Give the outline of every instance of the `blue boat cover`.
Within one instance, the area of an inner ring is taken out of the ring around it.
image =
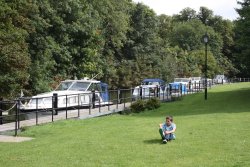
[[[102,88],[101,96],[104,102],[108,102],[109,100],[108,86],[108,84],[101,82],[101,90]]]
[[[171,86],[171,88],[177,90],[175,89],[180,89],[180,85],[181,86],[182,92],[187,92],[187,88],[185,84],[177,83],[179,82],[175,82],[173,83],[169,83],[169,86]]]
[[[163,83],[165,82],[161,79],[153,78],[151,79],[144,79],[143,82],[156,82]]]

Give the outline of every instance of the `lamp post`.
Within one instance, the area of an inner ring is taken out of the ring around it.
[[[205,100],[207,100],[207,46],[209,38],[208,37],[207,33],[203,36],[203,40],[205,44]]]

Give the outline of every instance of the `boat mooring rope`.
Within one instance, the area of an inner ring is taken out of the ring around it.
[[[0,109],[1,112],[8,112],[14,108],[17,104],[16,102],[12,107],[7,110],[4,110]]]

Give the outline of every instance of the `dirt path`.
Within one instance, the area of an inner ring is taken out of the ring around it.
[[[35,138],[25,137],[20,137],[16,136],[18,137],[12,136],[0,135],[0,142],[10,142],[8,143],[16,142],[20,142],[29,141]]]

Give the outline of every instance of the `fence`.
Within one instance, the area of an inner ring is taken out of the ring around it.
[[[72,94],[64,95],[53,94],[53,96],[40,98],[21,98],[10,101],[6,101],[0,100],[0,133],[6,133],[8,130],[16,136],[18,131],[27,126],[37,125],[54,121],[66,119],[78,118],[85,119],[83,118],[95,117],[120,112],[128,109],[133,102],[139,99],[145,100],[154,97],[159,99],[162,101],[172,101],[179,97],[199,92],[203,90],[206,86],[203,82],[195,82],[188,84],[170,84],[165,86],[145,87],[142,86],[131,89],[127,89],[109,90],[106,101],[103,101],[101,96],[106,92],[101,92],[93,91],[89,93]],[[230,82],[250,82],[249,78],[237,78],[228,80]],[[207,83],[207,87],[211,87],[216,84],[224,84],[225,82],[218,83],[212,80]],[[29,103],[30,107],[24,109],[25,103]],[[40,106],[42,102],[46,107]]]

